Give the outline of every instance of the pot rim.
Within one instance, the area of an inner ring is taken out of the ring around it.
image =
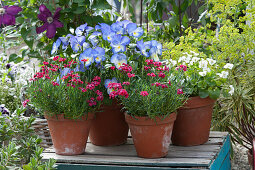
[[[162,120],[160,117],[156,117],[156,119],[155,120],[150,118],[146,116],[141,117],[137,116],[135,116],[133,117],[126,113],[125,114],[125,119],[128,124],[136,125],[140,126],[157,125],[167,124],[175,121],[177,116],[175,112],[174,112],[170,114],[166,117],[166,118]]]
[[[194,108],[204,107],[210,105],[215,105],[213,104],[217,101],[212,99],[209,96],[205,98],[201,98],[200,96],[196,96],[192,97],[189,97],[185,104],[177,110],[193,109]]]
[[[44,112],[44,116],[47,120],[56,121],[83,121],[90,120],[94,119],[95,115],[96,114],[92,113],[84,114],[84,116],[80,117],[82,118],[76,119],[69,119],[65,118],[63,112],[62,114],[58,114],[51,116],[50,116],[45,113]]]

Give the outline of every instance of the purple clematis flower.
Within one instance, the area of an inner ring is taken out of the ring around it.
[[[4,7],[0,7],[0,27],[3,23],[3,25],[15,25],[15,15],[17,15],[21,10],[22,12],[22,8],[21,8],[17,6],[2,6]]]
[[[38,18],[45,23],[40,27],[37,27],[36,30],[37,34],[44,32],[46,29],[47,31],[46,36],[51,39],[55,36],[56,32],[56,28],[64,27],[63,26],[63,25],[59,20],[61,8],[57,8],[55,13],[52,17],[52,14],[50,10],[44,5],[42,3],[39,8],[40,14],[38,14]]]

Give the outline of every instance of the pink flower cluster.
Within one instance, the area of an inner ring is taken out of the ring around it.
[[[119,95],[120,96],[124,96],[126,98],[130,97],[129,96],[128,92],[127,92],[125,88],[124,90],[121,84],[121,83],[109,83],[108,88],[114,90],[109,94],[110,98],[114,99],[115,97]]]
[[[28,103],[28,102],[31,100],[27,99],[26,100],[22,102],[23,107],[26,107]]]
[[[132,67],[127,64],[123,63],[122,66],[121,65],[119,69],[124,72],[127,73],[131,72],[133,70]]]
[[[187,71],[187,66],[185,65],[181,65],[177,67],[176,66],[176,70],[183,70],[184,72]]]
[[[140,95],[144,96],[148,96],[149,95],[147,91],[142,91],[141,90]]]

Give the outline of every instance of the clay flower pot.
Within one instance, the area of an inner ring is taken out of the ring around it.
[[[162,121],[160,117],[156,118],[156,121],[148,118],[149,117],[137,117],[133,118],[133,117],[125,113],[125,117],[130,129],[133,140],[136,150],[137,154],[139,157],[148,158],[156,158],[165,157],[168,153],[173,126],[174,122],[176,118],[176,114],[172,113],[167,117],[163,120]]]
[[[109,146],[120,145],[126,143],[129,129],[127,123],[125,122],[125,118],[124,114],[121,110],[122,106],[118,104],[116,100],[113,100],[113,101],[112,105],[103,105],[102,108],[102,112],[97,112],[96,115],[95,119],[93,120],[89,135],[90,140],[92,144],[99,146]]]
[[[45,117],[47,120],[49,128],[56,154],[63,155],[77,155],[81,154],[85,152],[86,145],[92,120],[94,118],[94,114],[89,114],[77,120],[65,119],[63,114],[52,117],[45,115]]]
[[[248,160],[249,165],[254,168],[254,160],[255,162],[254,157],[252,153],[252,150],[247,150]]]
[[[174,145],[185,146],[190,146],[199,145],[204,143],[208,141],[211,123],[213,108],[213,106],[215,102],[215,100],[213,100],[208,97],[203,99],[198,96],[196,97],[190,97],[185,105],[177,110],[177,118],[174,125],[172,137],[172,142]]]

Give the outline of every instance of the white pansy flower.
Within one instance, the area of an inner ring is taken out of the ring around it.
[[[208,63],[209,62],[203,59],[200,61],[199,62],[199,68],[204,68],[202,69],[207,68]]]
[[[202,71],[204,72],[199,72],[199,75],[203,77],[206,76],[207,72],[208,71]]]
[[[232,69],[234,65],[230,63],[228,63],[222,68],[228,69]]]
[[[214,65],[216,62],[217,61],[209,58],[206,60],[208,61],[210,65]]]
[[[230,89],[229,94],[232,95],[234,94],[234,89],[233,85],[228,86],[230,87]]]

